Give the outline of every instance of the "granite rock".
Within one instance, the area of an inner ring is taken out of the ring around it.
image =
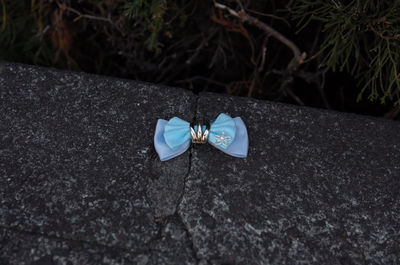
[[[400,264],[400,123],[382,119],[208,93],[196,95],[182,89],[80,73],[2,62],[0,66],[0,264],[284,264]],[[153,134],[157,119],[177,116],[189,121],[193,119],[213,119],[221,112],[242,117],[248,128],[250,147],[247,159],[233,158],[208,145],[194,145],[185,154],[166,162],[159,162],[153,146]]]
[[[159,235],[160,225],[155,221],[159,215],[173,215],[183,190],[184,180],[188,171],[188,153],[165,164],[158,160],[153,145],[153,134],[157,119],[178,115],[187,119],[192,119],[194,96],[183,90],[137,82],[16,64],[1,63],[0,71],[0,227],[46,236],[127,249],[137,252],[148,251],[150,243]],[[183,251],[180,247],[169,252],[178,254]]]
[[[163,264],[196,264],[187,235],[180,221],[175,217],[171,217],[166,225],[160,229],[159,237],[151,241],[148,247],[139,251],[117,247],[110,247],[95,243],[76,240],[71,240],[50,236],[46,236],[34,233],[24,232],[18,231],[11,229],[0,228],[0,264],[5,265],[9,264],[30,265],[47,265],[58,264],[62,265],[79,264],[91,264],[96,265],[105,264],[109,265],[136,264],[140,265]]]
[[[221,112],[240,117],[247,123],[250,145],[248,159],[233,158],[207,145],[194,146],[192,150],[191,167],[179,212],[191,235],[198,258],[207,260],[213,264],[400,264],[400,124],[386,120],[262,101],[211,94],[200,94],[196,116],[207,119],[213,119]]]

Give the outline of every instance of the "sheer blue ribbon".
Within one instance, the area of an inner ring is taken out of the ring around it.
[[[209,135],[207,141],[216,148],[232,156],[242,158],[247,157],[248,149],[248,136],[246,126],[240,117],[231,118],[231,117],[222,113],[217,118],[217,119],[210,123]],[[176,117],[174,117],[168,121],[161,119],[158,120],[154,137],[154,146],[162,162],[173,158],[185,152],[189,147],[191,142],[190,123]],[[205,127],[203,124],[202,128],[204,132]],[[197,126],[194,126],[195,131],[197,131]]]

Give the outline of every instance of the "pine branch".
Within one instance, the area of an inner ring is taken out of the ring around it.
[[[293,54],[293,58],[288,65],[287,69],[290,74],[297,70],[299,65],[303,64],[306,57],[306,52],[301,53],[299,48],[297,47],[295,43],[290,40],[282,34],[270,26],[256,18],[250,15],[243,9],[238,12],[232,9],[225,5],[221,4],[217,2],[214,2],[215,7],[224,10],[228,11],[228,13],[235,17],[239,18],[242,22],[246,22],[255,26],[262,30],[279,41],[285,45],[291,50]]]

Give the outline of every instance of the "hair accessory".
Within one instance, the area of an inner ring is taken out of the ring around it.
[[[210,126],[208,122],[207,123],[204,130],[204,134],[202,131],[202,127],[200,123],[196,126],[193,121],[190,125],[190,131],[192,139],[192,143],[199,143],[203,144],[208,142],[207,141],[209,133]]]
[[[161,119],[158,120],[154,137],[154,144],[161,161],[165,161],[173,158],[185,152],[189,147],[191,142],[194,143],[209,143],[218,149],[232,156],[243,158],[247,157],[248,149],[248,136],[246,126],[240,117],[231,118],[231,117],[223,113],[218,115],[217,119],[209,123],[204,124],[198,123],[190,123],[174,116],[168,121]]]

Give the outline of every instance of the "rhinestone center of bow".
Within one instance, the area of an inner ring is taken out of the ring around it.
[[[207,130],[206,128],[203,133],[202,128],[202,127],[199,123],[197,126],[197,133],[195,130],[191,125],[190,130],[192,141],[194,143],[202,143],[202,144],[206,143],[208,138],[209,132],[208,128]]]

